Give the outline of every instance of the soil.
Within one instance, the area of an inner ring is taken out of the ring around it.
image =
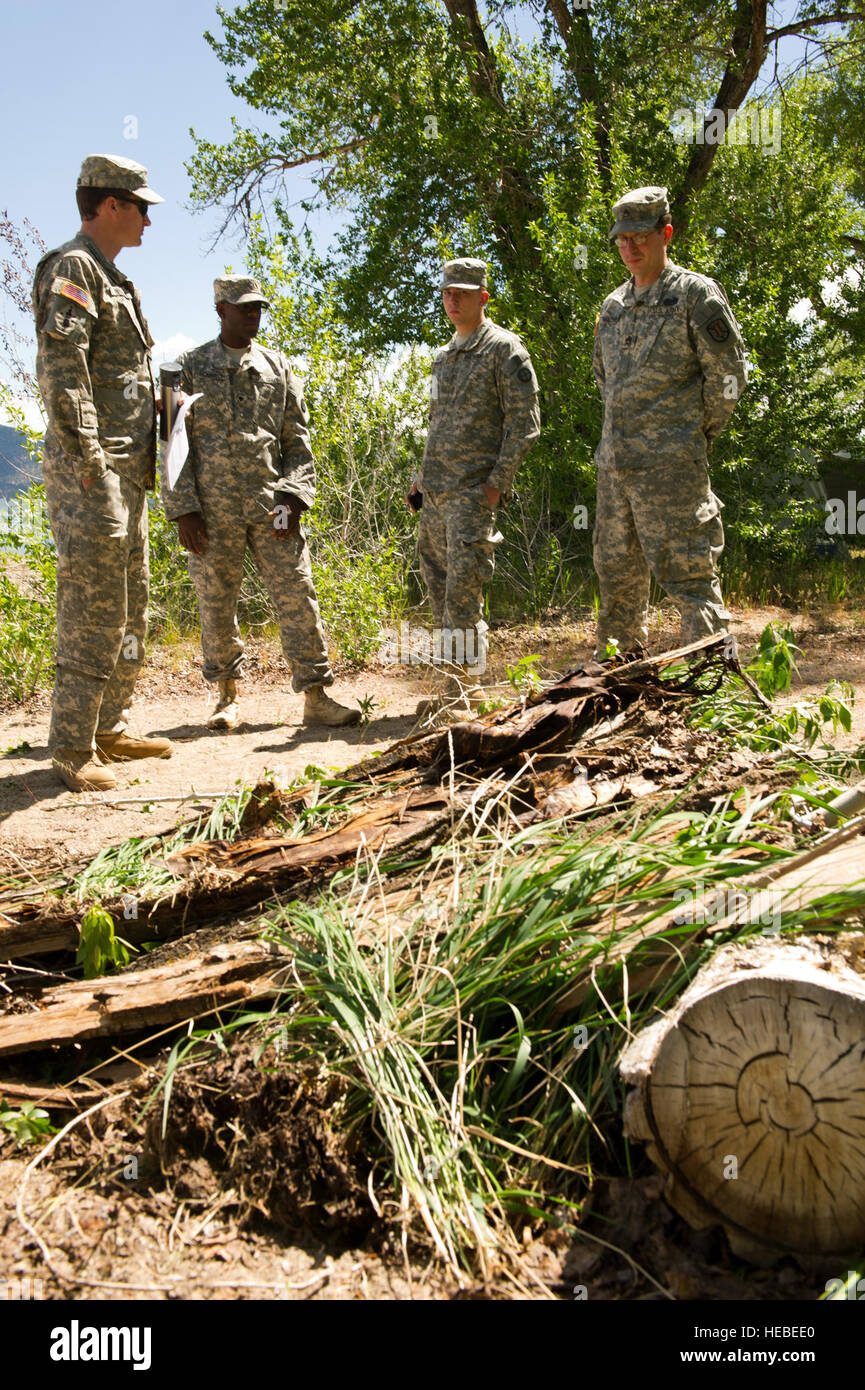
[[[170,1144],[161,1139],[161,1103],[140,1115],[165,1056],[155,1051],[133,1063],[118,1056],[101,1080],[123,1085],[126,1093],[78,1123],[53,1150],[22,1150],[0,1129],[0,1280],[31,1279],[39,1297],[89,1299],[397,1300],[459,1298],[816,1299],[824,1283],[787,1261],[774,1270],[744,1269],[716,1232],[692,1232],[661,1200],[661,1180],[644,1160],[631,1180],[598,1177],[581,1236],[525,1227],[523,1275],[517,1283],[504,1277],[483,1288],[458,1284],[419,1248],[402,1246],[398,1212],[375,1212],[375,1175],[325,1122],[340,1096],[314,1075],[275,1067],[262,1084],[248,1057],[234,1056],[177,1081]],[[347,703],[374,698],[369,725],[333,731],[301,725],[302,698],[291,693],[287,670],[271,647],[251,642],[248,677],[241,688],[242,725],[226,735],[205,728],[208,695],[192,645],[155,649],[139,685],[132,717],[138,731],[168,735],[175,745],[172,759],[117,765],[119,789],[111,795],[69,793],[55,778],[46,753],[50,699],[45,693],[0,715],[0,875],[11,878],[84,858],[131,835],[155,835],[198,810],[197,796],[259,781],[267,770],[286,783],[310,765],[342,768],[410,733],[424,684],[403,669],[376,667],[340,673],[333,694]],[[789,701],[821,692],[833,677],[855,686],[854,729],[836,742],[850,748],[865,743],[865,621],[840,609],[806,616],[773,610],[737,612],[733,622],[745,660],[768,620],[791,622],[803,652]],[[538,653],[545,677],[583,662],[592,652],[592,624],[552,616],[538,624],[494,629],[490,680],[504,682],[505,668],[524,655]],[[650,634],[653,651],[676,645],[672,616],[663,609]],[[67,1110],[51,1112],[55,1125],[69,1122]]]
[[[308,764],[341,769],[405,736],[415,727],[414,708],[428,688],[405,667],[375,666],[339,674],[332,694],[346,704],[374,699],[368,726],[333,730],[301,724],[303,698],[291,692],[289,671],[271,645],[249,642],[246,678],[241,687],[241,724],[230,733],[215,733],[205,726],[213,694],[201,676],[197,651],[193,643],[153,650],[136,692],[130,731],[170,736],[175,749],[171,758],[114,765],[119,787],[112,794],[68,792],[51,769],[46,743],[50,709],[49,691],[0,713],[0,872],[18,877],[19,871],[86,858],[131,835],[155,835],[214,800],[196,801],[196,793],[230,793],[239,783],[253,784],[270,771],[282,785],[302,775]],[[838,735],[838,747],[854,747],[865,741],[865,619],[839,609],[815,615],[790,614],[780,609],[734,611],[733,627],[746,660],[768,621],[790,622],[803,650],[793,688],[782,704],[822,692],[830,679],[850,682],[857,692],[852,733]],[[504,696],[511,692],[504,669],[526,655],[540,654],[539,672],[547,677],[587,660],[593,648],[593,624],[552,616],[536,624],[493,628],[488,679]],[[655,613],[650,639],[652,651],[668,649],[678,641],[672,612],[664,608]]]

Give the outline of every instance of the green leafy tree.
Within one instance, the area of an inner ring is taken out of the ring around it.
[[[543,392],[543,437],[520,472],[516,504],[507,510],[500,580],[508,593],[549,603],[580,587],[578,559],[587,560],[590,528],[571,524],[575,500],[592,507],[594,450],[602,413],[590,366],[594,317],[603,298],[626,274],[606,239],[612,203],[623,188],[653,181],[669,186],[675,227],[674,259],[723,281],[742,323],[752,369],[752,387],[716,451],[712,466],[734,535],[764,554],[767,543],[790,555],[816,512],[805,487],[790,488],[791,476],[815,474],[812,459],[842,446],[854,452],[863,437],[863,254],[861,160],[863,6],[807,0],[779,23],[765,0],[675,0],[641,7],[619,0],[541,0],[480,11],[472,0],[362,0],[358,4],[254,1],[220,13],[224,33],[206,36],[228,70],[231,90],[271,124],[267,131],[240,126],[224,146],[200,138],[190,167],[194,202],[251,226],[257,208],[280,245],[293,247],[305,294],[341,323],[340,346],[376,353],[398,344],[440,342],[447,332],[435,294],[443,256],[477,253],[492,265],[491,317],[523,335],[533,355]],[[304,209],[326,208],[349,219],[324,260],[299,249],[281,178],[299,167],[312,179]],[[801,72],[779,70],[773,91],[758,92],[758,80],[782,38],[808,41]],[[748,142],[718,139],[718,112],[739,118]],[[814,309],[802,323],[787,316],[805,299]]]

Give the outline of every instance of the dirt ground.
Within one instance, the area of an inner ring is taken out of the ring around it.
[[[241,688],[241,724],[228,734],[208,731],[206,719],[212,695],[201,674],[195,645],[154,649],[138,687],[132,711],[132,731],[170,736],[175,747],[172,758],[114,765],[119,787],[113,794],[73,793],[62,785],[51,770],[46,743],[51,697],[43,691],[27,704],[0,712],[0,872],[15,876],[22,870],[93,856],[103,847],[134,835],[154,835],[198,810],[197,793],[229,793],[239,784],[254,784],[267,770],[283,783],[302,775],[308,764],[340,769],[408,734],[415,725],[414,708],[424,692],[423,680],[410,668],[377,666],[339,676],[333,693],[347,704],[374,699],[368,726],[336,730],[301,725],[302,697],[291,693],[288,669],[271,644],[249,643],[248,675]],[[746,658],[767,621],[791,622],[804,652],[789,701],[821,692],[832,678],[852,683],[857,693],[852,734],[837,740],[842,747],[865,742],[865,620],[838,610],[818,615],[793,615],[775,609],[735,612],[733,624]],[[550,675],[589,659],[593,644],[592,624],[552,619],[538,624],[493,629],[489,682],[499,682],[497,694],[510,692],[504,668],[525,654],[541,655],[541,674]],[[663,609],[656,617],[650,638],[652,650],[663,650],[678,641],[671,613]]]
[[[37,1297],[66,1299],[379,1300],[474,1298],[573,1298],[580,1287],[592,1298],[806,1299],[819,1297],[824,1282],[787,1262],[774,1270],[749,1270],[732,1260],[718,1234],[693,1232],[660,1201],[660,1180],[646,1161],[631,1180],[598,1178],[595,1201],[603,1242],[593,1241],[591,1222],[575,1244],[562,1233],[524,1230],[524,1273],[487,1286],[460,1285],[418,1251],[403,1252],[398,1240],[334,1239],[323,1232],[306,1238],[281,1228],[269,1208],[243,1219],[234,1176],[189,1154],[182,1165],[157,1166],[132,1108],[120,1098],[80,1123],[54,1151],[16,1150],[11,1137],[0,1141],[0,1281],[36,1280]],[[410,733],[423,683],[403,668],[374,667],[340,675],[334,693],[345,701],[375,700],[367,727],[330,731],[301,725],[302,698],[291,694],[286,669],[271,646],[253,643],[242,695],[242,725],[230,734],[213,734],[205,728],[208,694],[193,645],[154,650],[139,687],[132,716],[137,730],[168,735],[176,745],[172,759],[119,765],[116,795],[73,794],[54,779],[47,756],[48,695],[0,713],[0,875],[18,878],[23,872],[88,856],[131,835],[158,833],[194,813],[197,793],[225,793],[270,771],[284,781],[300,775],[309,764],[342,768]],[[769,620],[792,621],[802,653],[790,700],[821,692],[831,678],[850,682],[856,690],[853,731],[837,741],[848,747],[865,742],[865,619],[840,610],[795,616],[776,610],[737,612],[733,622],[745,660]],[[523,655],[539,653],[544,676],[585,661],[592,649],[591,624],[553,619],[537,625],[494,629],[490,681],[503,681],[505,667]],[[143,1086],[143,1068],[165,1061],[155,1049],[132,1063],[119,1054],[101,1080]],[[664,613],[652,628],[651,647],[657,651],[676,645],[675,627]],[[53,1112],[55,1126],[69,1122],[73,1111]]]

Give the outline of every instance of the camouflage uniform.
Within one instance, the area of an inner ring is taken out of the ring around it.
[[[48,747],[94,748],[94,736],[122,730],[144,654],[148,589],[146,488],[153,486],[156,450],[155,388],[150,359],[151,338],[134,285],[87,235],[81,234],[41,258],[34,277],[33,305],[37,334],[37,376],[48,419],[43,460],[47,510],[57,550],[57,622],[56,677]],[[129,160],[93,155],[84,161],[79,186],[126,188],[144,202],[162,202],[146,185],[146,170]]]
[[[201,626],[205,679],[221,683],[241,676],[244,645],[235,619],[245,555],[248,546],[278,615],[283,652],[291,667],[295,692],[334,683],[311,573],[309,551],[300,526],[287,538],[279,538],[267,513],[285,502],[285,493],[292,494],[310,507],[315,499],[315,470],[301,385],[281,353],[251,343],[238,363],[218,337],[181,356],[183,392],[203,393],[186,418],[190,454],[173,489],[161,478],[166,516],[172,520],[196,511],[202,514],[209,542],[202,555],[188,554],[188,568],[197,594]]]
[[[483,588],[493,575],[496,549],[503,539],[483,491],[483,482],[509,497],[516,471],[540,433],[537,380],[527,350],[519,337],[484,318],[475,331],[461,342],[457,334],[435,354],[432,367],[430,420],[419,484],[423,496],[418,542],[420,565],[428,591],[435,626],[455,633],[454,660],[470,667],[485,668],[487,626],[483,618]],[[476,288],[486,285],[484,262],[466,260],[445,265],[445,286],[461,287],[454,275],[477,274]]]
[[[707,467],[707,450],[729,420],[746,380],[741,334],[723,290],[716,281],[668,262],[658,278],[640,293],[632,277],[605,299],[596,323],[593,367],[605,405],[603,432],[596,454],[598,485],[593,554],[601,595],[597,640],[599,654],[614,637],[623,651],[646,642],[650,573],[673,599],[681,612],[683,641],[687,643],[725,629],[729,617],[714,568],[724,546],[721,503],[711,490]],[[626,195],[616,206],[617,223],[610,235],[649,228],[668,207],[664,189],[649,189]],[[630,202],[658,194],[647,221],[627,220]]]

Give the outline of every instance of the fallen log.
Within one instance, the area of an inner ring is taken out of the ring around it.
[[[691,655],[738,666],[722,633],[656,657],[602,664],[592,662],[569,673],[547,689],[508,708],[426,735],[416,735],[342,773],[347,783],[368,783],[372,794],[385,783],[390,787],[337,827],[294,838],[269,836],[197,843],[174,854],[169,861],[178,878],[157,897],[136,900],[131,915],[127,898],[104,901],[120,935],[134,945],[147,941],[166,941],[224,917],[256,908],[277,894],[302,895],[321,890],[339,869],[352,865],[362,850],[377,854],[414,844],[431,846],[448,828],[455,804],[448,792],[429,783],[452,785],[451,771],[457,771],[478,807],[477,778],[493,788],[492,771],[502,772],[518,803],[525,790],[524,818],[542,819],[657,792],[661,785],[633,771],[617,777],[596,779],[595,790],[588,792],[583,785],[560,786],[548,805],[537,804],[531,784],[541,761],[554,773],[567,746],[611,730],[649,705],[660,707],[693,695],[693,681],[705,665],[697,665],[684,678],[659,684],[660,670]],[[43,900],[7,903],[0,901],[0,961],[77,949],[83,907]],[[266,821],[267,800],[259,800],[245,825],[246,830]],[[290,793],[293,806],[313,803],[313,784]],[[281,799],[271,786],[273,804]]]
[[[695,1228],[721,1224],[735,1252],[757,1264],[770,1264],[784,1255],[844,1259],[865,1245],[865,1106],[862,1101],[865,1070],[865,981],[838,956],[801,937],[795,945],[763,941],[726,946],[703,968],[669,1014],[641,1032],[621,1055],[621,1076],[631,1089],[626,1100],[625,1134],[646,1142],[653,1162],[667,1174],[666,1198]]]
[[[379,854],[436,838],[449,826],[455,803],[444,791],[424,786],[366,802],[362,810],[337,827],[301,837],[256,837],[235,842],[202,841],[182,849],[168,861],[178,872],[177,884],[156,897],[134,902],[135,916],[130,919],[128,898],[109,900],[102,905],[114,918],[119,935],[134,945],[153,940],[165,941],[229,914],[238,915],[284,892],[298,894],[322,888],[337,871],[355,863],[360,852]],[[58,951],[76,951],[79,940],[79,923],[85,909],[42,902],[13,906],[0,918],[0,960],[11,960]]]
[[[764,935],[778,938],[784,927],[784,916],[814,908],[810,926],[839,919],[839,903],[846,892],[860,897],[865,888],[865,846],[862,839],[864,826],[860,820],[827,837],[823,843],[796,856],[732,880],[723,880],[678,902],[672,893],[669,907],[640,927],[643,910],[638,906],[617,913],[614,920],[604,916],[591,929],[593,935],[617,937],[604,962],[605,973],[628,962],[628,989],[633,993],[657,986],[665,974],[679,967],[690,951],[702,946],[707,937],[756,923],[762,926]],[[579,1005],[594,986],[591,978],[580,978],[559,1000],[553,1018],[558,1018]],[[635,967],[628,959],[639,950],[639,962]]]
[[[0,1057],[61,1044],[69,1044],[183,1022],[224,1006],[231,1006],[278,992],[291,961],[291,953],[274,943],[255,940],[216,946],[204,954],[147,970],[76,982],[44,991],[37,1000],[35,1012],[0,1017]]]
[[[403,740],[378,758],[365,760],[346,770],[345,778],[377,780],[381,775],[411,769],[427,770],[439,779],[452,767],[475,773],[489,772],[493,768],[506,771],[533,756],[554,754],[606,720],[611,723],[640,700],[655,702],[691,697],[693,681],[701,668],[697,666],[681,682],[667,681],[662,689],[657,680],[662,669],[696,655],[722,661],[741,674],[727,634],[715,634],[667,653],[617,664],[592,661],[563,675],[552,686],[505,709],[496,710],[436,732]]]

